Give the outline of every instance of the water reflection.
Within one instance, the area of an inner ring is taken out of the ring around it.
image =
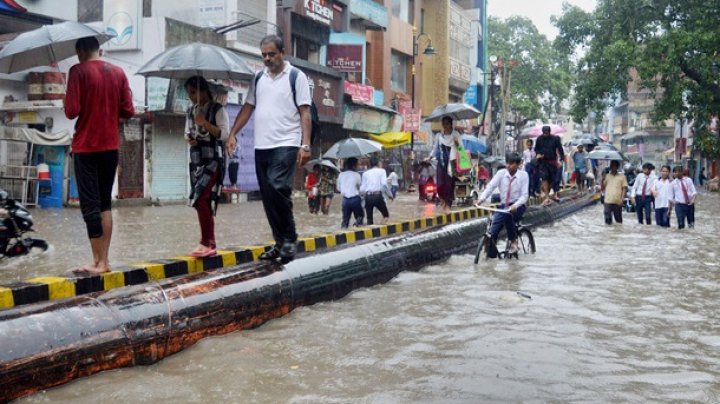
[[[302,308],[253,330],[209,339],[154,366],[109,371],[26,399],[19,402],[175,401],[180,402],[383,402],[634,401],[720,401],[720,320],[720,296],[716,229],[720,228],[720,196],[704,195],[694,231],[638,226],[628,214],[624,226],[604,226],[601,207],[595,206],[555,224],[535,230],[538,254],[518,261],[489,261],[473,266],[471,254],[454,256],[442,265],[431,266],[418,273],[404,273],[386,284],[359,290],[340,300]],[[531,300],[517,295],[517,289],[530,294]]]

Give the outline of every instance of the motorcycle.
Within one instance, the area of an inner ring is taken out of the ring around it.
[[[419,186],[419,200],[432,203],[439,203],[439,197],[437,192],[437,188],[434,181],[433,177],[429,177],[427,181],[423,184]]]
[[[25,233],[33,231],[33,220],[32,216],[26,207],[19,202],[9,197],[6,191],[0,190],[0,257],[11,257],[28,254],[32,248],[39,248],[44,251],[48,249],[48,243],[41,239],[33,238],[24,236]]]

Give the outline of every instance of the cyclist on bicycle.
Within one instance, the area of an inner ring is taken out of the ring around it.
[[[506,168],[498,171],[486,187],[476,204],[478,206],[491,195],[496,188],[499,188],[501,200],[500,209],[507,209],[510,213],[500,212],[494,213],[490,230],[490,235],[495,243],[503,226],[506,227],[508,239],[512,243],[508,253],[511,254],[518,252],[518,237],[517,233],[516,222],[520,220],[526,209],[526,203],[529,197],[529,178],[527,172],[518,170],[522,157],[517,153],[509,153],[506,157]]]

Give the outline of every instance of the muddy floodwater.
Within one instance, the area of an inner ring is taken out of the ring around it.
[[[203,340],[194,346],[155,365],[109,371],[22,399],[21,403],[65,402],[82,403],[114,402],[237,403],[349,403],[614,402],[720,402],[720,244],[716,235],[720,225],[720,196],[703,194],[698,205],[696,229],[679,230],[640,225],[626,212],[624,225],[604,226],[599,204],[547,226],[534,230],[539,252],[516,261],[485,261],[473,266],[471,254],[453,256],[442,264],[402,274],[386,284],[356,291],[340,300],[302,308],[258,328]]]

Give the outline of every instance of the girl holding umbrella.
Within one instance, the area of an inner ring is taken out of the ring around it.
[[[453,122],[452,118],[448,116],[444,116],[441,121],[443,129],[437,135],[437,139],[433,150],[431,156],[437,159],[437,173],[436,180],[442,207],[447,210],[451,208],[454,200],[455,176],[455,164],[454,162],[457,158],[457,148],[460,144],[460,135],[457,131],[453,129]]]
[[[187,115],[185,137],[190,147],[190,169],[191,191],[188,204],[196,209],[201,231],[200,243],[189,255],[196,257],[206,257],[216,254],[216,247],[214,231],[214,217],[222,188],[222,180],[224,176],[224,148],[221,141],[228,138],[229,130],[229,120],[226,110],[221,104],[214,102],[210,93],[208,82],[203,77],[195,76],[186,80],[184,86],[192,103]]]

